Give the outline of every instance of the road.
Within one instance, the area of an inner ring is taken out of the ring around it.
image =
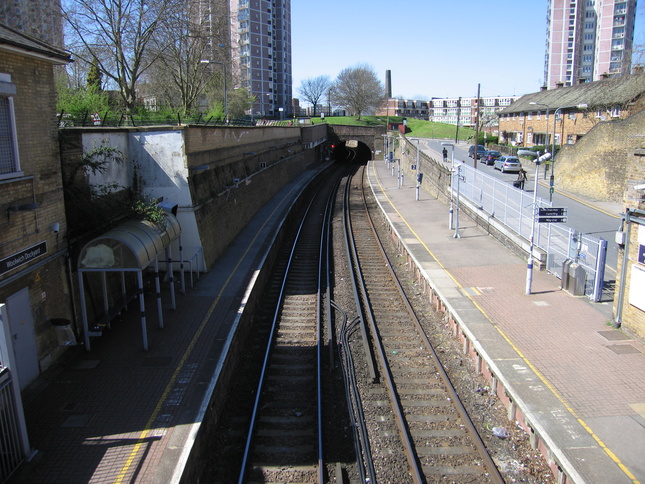
[[[553,196],[553,207],[566,207],[568,219],[566,225],[579,232],[607,240],[607,254],[605,278],[606,285],[612,286],[616,278],[616,274],[618,247],[615,241],[615,232],[619,230],[621,221],[621,204],[595,203],[582,197],[574,196],[559,190],[556,186]],[[426,152],[435,159],[441,159],[442,142],[451,143],[454,148],[454,162],[463,162],[473,167],[473,160],[468,157],[468,149],[470,145],[462,141],[456,144],[451,140],[429,139],[420,139],[422,151]],[[478,161],[477,168],[489,175],[511,182],[517,178],[516,174],[503,174],[491,166],[485,165]],[[538,196],[549,200],[549,176],[544,177],[544,170],[540,167],[539,178]],[[525,166],[529,178],[524,187],[529,191],[533,191],[535,175],[535,167],[531,162],[530,166]],[[448,160],[451,160],[452,148],[448,146]],[[607,298],[603,295],[603,300]]]

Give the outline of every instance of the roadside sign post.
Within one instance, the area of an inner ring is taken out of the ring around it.
[[[538,219],[538,223],[567,223],[567,209],[563,207],[539,207],[537,215]]]

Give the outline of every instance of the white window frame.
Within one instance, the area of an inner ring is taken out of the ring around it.
[[[0,107],[2,117],[6,116],[7,124],[7,132],[1,133],[0,140],[1,145],[0,152],[8,152],[10,159],[1,160],[7,165],[0,165],[0,180],[23,176],[20,165],[20,159],[18,147],[17,129],[15,119],[15,110],[13,96],[16,92],[16,86],[11,81],[11,75],[0,73],[0,99],[4,100]],[[10,169],[12,171],[4,171]]]

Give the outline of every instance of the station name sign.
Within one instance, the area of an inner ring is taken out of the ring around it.
[[[13,254],[5,258],[0,260],[0,275],[10,271],[28,263],[46,254],[47,252],[47,243],[44,241],[40,243]]]

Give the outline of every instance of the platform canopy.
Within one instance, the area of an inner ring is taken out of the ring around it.
[[[165,261],[167,265],[171,299],[171,307],[175,310],[174,282],[172,268],[171,244],[175,239],[179,239],[179,262],[183,261],[180,224],[172,213],[165,212],[165,224],[162,225],[143,220],[134,220],[126,222],[92,240],[83,247],[78,258],[78,272],[82,314],[86,349],[90,350],[90,336],[101,336],[103,327],[109,327],[111,316],[122,308],[110,308],[105,273],[110,272],[121,272],[121,288],[123,301],[128,301],[124,276],[125,272],[135,272],[137,276],[138,293],[139,299],[144,350],[148,349],[143,283],[143,271],[153,263],[159,319],[159,327],[163,329],[163,319],[159,275],[159,256],[165,253]],[[101,273],[103,300],[105,316],[102,323],[89,327],[86,305],[83,273]],[[183,264],[180,264],[183,284]]]
[[[87,269],[100,270],[143,270],[180,235],[180,226],[174,215],[167,213],[165,229],[161,230],[158,226],[151,222],[143,220],[135,220],[126,222],[94,239],[84,246],[77,261],[79,270]]]

